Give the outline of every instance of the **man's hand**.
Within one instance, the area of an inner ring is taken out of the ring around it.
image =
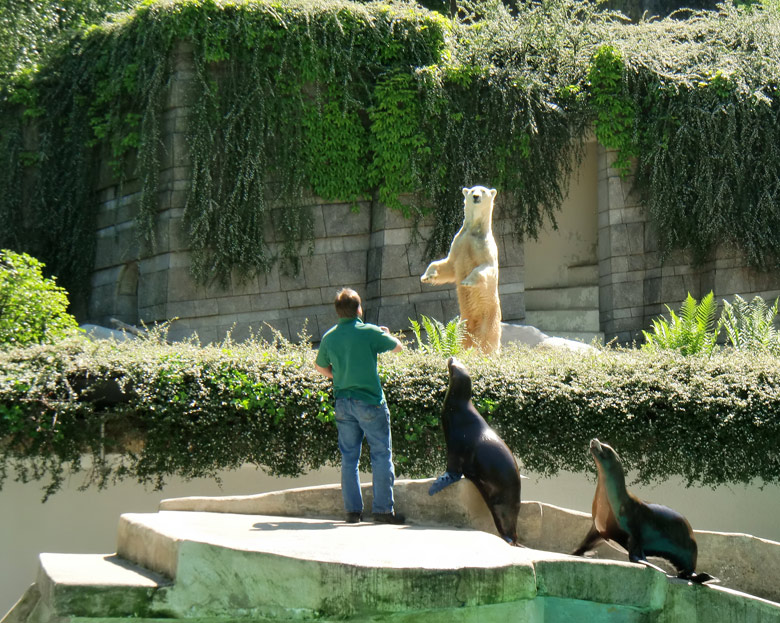
[[[328,366],[327,368],[320,366],[319,365],[315,363],[314,366],[317,371],[321,374],[330,379],[334,378],[333,377],[332,370],[332,366]]]

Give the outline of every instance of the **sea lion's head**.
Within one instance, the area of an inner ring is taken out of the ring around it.
[[[449,386],[447,394],[447,398],[462,400],[470,400],[472,393],[472,382],[468,372],[461,362],[454,357],[450,357],[447,362],[449,375]]]
[[[612,474],[623,473],[622,461],[614,449],[610,446],[601,442],[595,437],[590,443],[590,452],[599,467],[608,473]]]

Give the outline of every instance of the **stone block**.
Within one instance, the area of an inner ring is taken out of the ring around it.
[[[378,296],[379,281],[382,276],[382,267],[383,247],[372,247],[367,250],[367,256],[366,277],[367,281],[377,281],[376,285],[377,293],[370,296]]]
[[[408,297],[409,302],[414,304],[431,301],[441,301],[448,300],[452,298],[451,294],[455,292],[443,289],[437,289],[439,290],[428,291],[415,294],[410,294]]]
[[[636,255],[644,253],[644,223],[628,223],[624,226],[626,235],[628,249],[627,253]]]
[[[414,276],[412,277],[390,278],[381,279],[381,296],[392,296],[402,294],[410,295],[421,291],[421,283],[418,277]]]
[[[189,268],[187,267],[173,267],[169,269],[169,279],[167,285],[167,300],[171,302],[178,302],[198,298],[205,295],[203,288],[196,283]]]
[[[92,288],[88,305],[88,312],[90,320],[97,324],[105,326],[106,319],[113,315],[115,310],[115,284],[107,284]]]
[[[314,255],[302,258],[301,264],[301,268],[304,275],[305,283],[307,288],[317,288],[330,285],[330,281],[327,268],[327,263],[322,256]]]
[[[314,205],[309,208],[313,226],[313,235],[315,239],[327,238],[327,233],[325,224],[323,211],[324,209],[322,205]]]
[[[512,284],[524,284],[525,269],[524,266],[507,266],[503,267],[499,265],[499,285]]]
[[[442,300],[442,306],[444,318],[446,322],[460,315],[460,312],[458,303],[457,298],[449,298],[451,299]]]
[[[287,319],[288,327],[292,340],[297,343],[302,342],[304,337],[308,337],[309,341],[319,340],[322,335],[319,328],[318,321],[316,316],[293,316]]]
[[[166,314],[166,304],[141,305],[139,295],[139,321],[147,324],[151,324],[159,322],[164,322],[170,319]]]
[[[624,186],[622,181],[619,176],[610,176],[607,180],[608,189],[607,187],[609,206],[611,213],[610,222],[614,224],[616,218],[622,218],[622,213],[620,212],[625,206]]]
[[[400,305],[384,305],[379,308],[376,323],[380,325],[386,326],[393,332],[409,329],[410,324],[409,319],[415,317],[415,307],[409,303]]]
[[[412,231],[410,227],[403,228],[389,229],[384,231],[384,245],[388,246],[391,245],[408,245],[412,240]]]
[[[498,288],[499,296],[502,296],[525,292],[525,287],[523,282],[516,282],[514,283],[504,284],[500,284]]]
[[[216,316],[219,310],[217,300],[213,299],[204,300],[191,300],[168,303],[166,313],[169,318],[179,318],[183,319],[211,315]],[[204,313],[204,311],[209,311],[212,313]],[[210,303],[211,309],[207,309]]]
[[[610,228],[610,237],[611,253],[613,257],[627,255],[630,251],[629,249],[628,234],[626,226],[622,224],[613,224]]]
[[[366,280],[366,252],[362,251],[354,251],[352,252],[346,252],[327,257],[326,261],[328,270],[329,280],[331,284],[355,284],[353,283],[365,284]],[[365,286],[361,285],[361,289]]]
[[[381,261],[381,277],[383,280],[397,278],[409,277],[410,271],[406,245],[387,245],[382,248]],[[419,291],[419,289],[412,291]],[[417,279],[419,283],[419,277]]]
[[[354,212],[348,204],[335,204],[322,207],[326,233],[328,237],[354,235],[370,233],[370,210],[364,209],[357,213]]]
[[[285,269],[283,269],[280,274],[279,280],[280,282],[280,290],[285,291],[296,290],[306,288],[306,282],[304,272],[300,271],[296,274],[292,273]]]
[[[250,309],[253,311],[263,312],[276,309],[285,309],[288,303],[287,292],[266,292],[250,297]]]
[[[249,312],[252,311],[251,302],[252,304],[252,296],[248,295],[243,295],[241,296],[228,296],[216,299],[217,303],[217,313],[220,315],[224,315]]]
[[[181,132],[176,132],[172,134],[171,148],[173,157],[172,160],[173,166],[177,167],[191,167],[191,159],[189,147],[187,143],[187,138],[185,133]],[[189,178],[189,174],[185,177]]]
[[[142,270],[139,275],[138,286],[138,304],[140,308],[163,305],[168,301],[168,280],[169,276],[167,270],[160,270],[152,272],[147,272]]]
[[[512,235],[507,235],[502,237],[499,246],[499,266],[524,266],[524,246],[523,242]]]
[[[644,272],[645,267],[646,263],[646,258],[644,254],[637,254],[628,256],[628,272],[640,271]]]
[[[658,304],[661,300],[660,296],[662,284],[662,278],[659,277],[645,280],[644,285],[644,305]]]
[[[624,273],[628,271],[628,260],[626,256],[613,256],[609,261],[611,271],[613,275]]]
[[[614,309],[613,298],[613,285],[610,283],[606,284],[601,284],[599,288],[599,308],[602,310],[610,310]]]
[[[415,315],[410,318],[421,323],[421,318],[423,315],[441,321],[439,322],[444,322],[444,313],[441,300],[436,300],[432,301],[423,301],[415,302],[412,307]],[[407,323],[411,326],[410,322]]]
[[[617,309],[642,305],[644,301],[643,288],[642,282],[627,282],[613,285],[613,309]]]
[[[289,291],[287,294],[288,300],[288,307],[293,308],[316,305],[320,305],[322,302],[321,292],[319,288],[307,288],[305,289]]]
[[[407,248],[407,258],[410,275],[420,277],[425,271],[430,262],[426,254],[425,244],[421,242],[410,244]]]
[[[372,237],[368,234],[358,234],[360,235],[345,236],[341,238],[341,243],[343,251],[349,252],[356,251],[361,251],[365,252],[370,246],[370,239]]]
[[[340,237],[338,238],[330,238],[316,239],[314,242],[313,255],[318,256],[325,256],[336,253],[340,253],[345,251],[344,238]]]
[[[515,293],[502,296],[501,295],[500,302],[502,313],[502,320],[505,322],[510,322],[524,319],[526,315],[525,304],[525,298],[524,293]]]

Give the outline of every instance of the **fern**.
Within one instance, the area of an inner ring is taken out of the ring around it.
[[[774,326],[774,320],[777,315],[780,298],[776,299],[774,305],[770,307],[762,297],[757,295],[749,303],[736,294],[733,304],[723,300],[723,311],[721,322],[729,342],[736,349],[753,351],[770,352],[776,355],[780,354],[780,334]]]
[[[410,319],[412,331],[416,339],[418,349],[424,353],[441,355],[447,357],[458,355],[463,351],[462,341],[466,331],[464,322],[458,315],[445,325],[437,320],[421,314],[422,326],[417,321]],[[426,340],[422,340],[422,330],[425,330]]]
[[[667,305],[670,317],[670,321],[663,317],[652,320],[653,333],[642,331],[646,341],[642,348],[646,350],[677,350],[684,355],[690,355],[702,353],[711,354],[715,346],[721,323],[715,324],[716,305],[712,291],[698,303],[690,293],[682,304],[679,316]]]

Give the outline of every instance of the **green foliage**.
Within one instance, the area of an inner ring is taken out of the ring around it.
[[[43,265],[36,259],[26,254],[19,254],[6,250],[0,249],[0,348],[11,348],[30,344],[56,341],[78,330],[78,326],[74,317],[67,312],[68,302],[67,292],[56,284],[54,279],[45,278],[42,273]]]
[[[621,53],[610,45],[602,45],[593,56],[588,72],[590,103],[595,110],[594,129],[597,139],[605,148],[617,150],[617,157],[612,166],[621,172],[624,176],[628,174],[631,164],[631,158],[636,156],[636,142],[634,138],[634,128],[636,120],[636,113],[634,103],[629,95],[624,77],[624,67]]]
[[[535,237],[546,222],[553,225],[589,126],[605,146],[618,150],[616,165],[624,174],[635,157],[636,178],[663,251],[687,249],[698,263],[718,244],[735,244],[754,267],[773,268],[780,245],[780,98],[780,13],[773,8],[720,6],[717,12],[693,13],[690,18],[625,24],[618,16],[583,0],[557,0],[522,4],[512,16],[499,0],[462,5],[453,20],[410,3],[353,3],[346,0],[176,0],[143,2],[126,15],[96,26],[89,25],[112,10],[132,6],[131,0],[84,0],[74,4],[45,53],[26,56],[15,47],[12,72],[0,77],[0,246],[26,251],[45,262],[75,297],[86,288],[94,255],[94,190],[100,162],[109,162],[117,185],[140,181],[139,233],[145,250],[153,250],[162,179],[164,114],[175,69],[177,100],[191,102],[186,125],[190,183],[184,217],[195,276],[203,283],[266,271],[280,259],[294,272],[314,233],[309,207],[321,198],[354,204],[372,197],[413,217],[434,215],[429,254],[443,253],[462,220],[460,188],[479,183],[498,188],[501,211],[512,220],[517,237]],[[65,7],[68,3],[46,2],[41,7]]]
[[[397,73],[380,79],[375,88],[376,104],[370,111],[372,149],[374,157],[370,171],[372,184],[379,186],[378,197],[381,202],[408,215],[410,209],[398,200],[402,193],[420,188],[425,171],[430,165],[431,148],[423,131],[422,107],[417,83],[410,73]]]
[[[59,39],[70,31],[76,29],[81,29],[101,21],[109,14],[123,11],[139,3],[141,0],[34,0],[4,0],[0,7],[0,40],[4,41],[0,53],[0,78],[11,75],[26,65],[32,65],[44,59],[50,48],[57,45]]]
[[[216,477],[220,471],[251,463],[274,474],[291,476],[339,462],[330,382],[313,371],[314,350],[284,342],[231,344],[202,348],[192,344],[168,344],[154,337],[130,343],[90,342],[83,338],[0,353],[0,476],[43,481],[47,496],[57,491],[67,477],[82,476],[84,486],[106,487],[126,477],[159,487],[170,477]],[[509,347],[497,359],[466,353],[462,357],[472,377],[474,402],[528,470],[544,475],[594,469],[587,452],[588,441],[595,436],[614,445],[638,479],[645,483],[678,475],[691,484],[715,485],[753,481],[780,482],[780,472],[775,456],[780,439],[780,367],[776,358],[764,353],[714,352],[710,358],[686,357],[675,351],[618,350],[577,353]],[[431,477],[441,472],[447,459],[440,420],[448,373],[441,356],[410,350],[380,360],[380,373],[391,412],[395,460],[399,477]]]
[[[712,291],[698,303],[689,292],[681,307],[679,316],[667,305],[670,317],[670,321],[663,317],[652,319],[653,333],[643,331],[646,342],[641,348],[649,350],[678,350],[682,355],[711,354],[715,346],[720,327],[715,325],[715,318],[717,307]]]
[[[733,303],[724,300],[721,318],[721,325],[725,331],[729,343],[736,349],[754,352],[770,352],[775,355],[780,354],[780,334],[773,324],[777,315],[780,298],[770,307],[763,298],[757,295],[749,303],[736,294]]]
[[[410,319],[412,330],[419,350],[425,353],[438,355],[445,358],[463,353],[462,341],[466,333],[466,322],[458,316],[448,322],[446,326],[438,320],[421,315],[422,326],[416,321]],[[425,332],[425,341],[422,337],[423,328]]]

